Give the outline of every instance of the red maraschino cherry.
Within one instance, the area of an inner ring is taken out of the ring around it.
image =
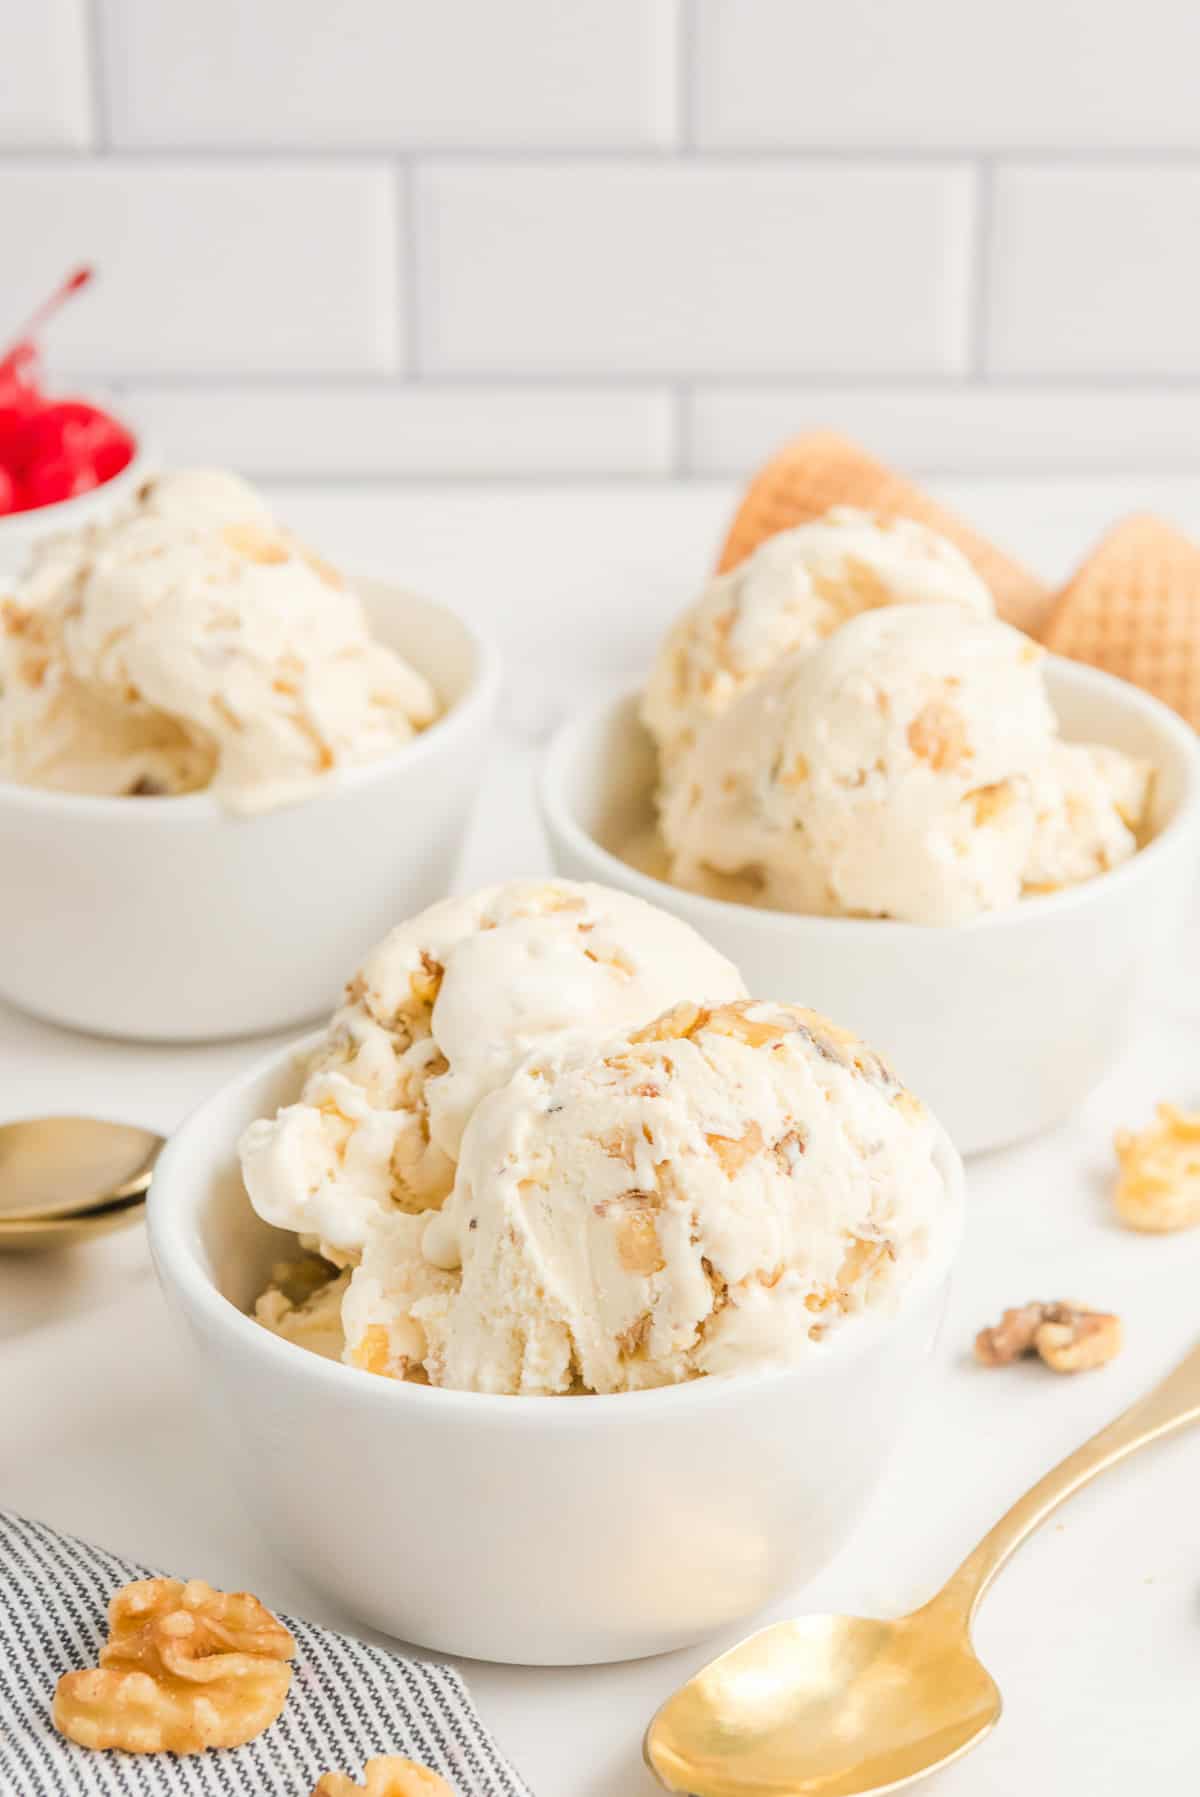
[[[0,363],[0,465],[13,466],[20,455],[20,445],[27,424],[44,402],[38,379],[38,359],[35,347],[30,343],[16,345]]]
[[[63,460],[78,464],[95,464],[99,472],[102,463],[110,471],[101,478],[108,478],[128,462],[133,452],[132,438],[122,425],[98,408],[84,401],[65,400],[49,403],[27,420],[21,441],[21,452],[25,466]]]
[[[96,468],[88,463],[78,463],[65,456],[35,464],[17,488],[17,509],[28,510],[63,501],[95,488],[100,482]]]
[[[34,336],[69,298],[86,286],[94,275],[89,265],[75,269],[35,311],[17,339],[0,359],[0,513],[30,510],[72,498],[113,478],[132,460],[137,445],[126,427],[96,406],[76,399],[49,400],[41,388],[39,356]]]

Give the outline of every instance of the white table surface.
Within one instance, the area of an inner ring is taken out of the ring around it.
[[[813,1607],[894,1613],[927,1596],[1002,1509],[1052,1463],[1167,1369],[1196,1336],[1200,1235],[1155,1239],[1120,1231],[1107,1209],[1113,1127],[1143,1120],[1158,1097],[1200,1102],[1200,995],[1194,980],[1167,977],[1120,1069],[1071,1122],[1035,1143],[974,1162],[967,1245],[930,1391],[875,1505],[841,1557],[805,1592],[781,1594],[769,1617]],[[503,743],[489,762],[459,875],[460,887],[549,867],[529,790],[538,736],[581,692],[643,664],[670,611],[685,599],[710,558],[732,494],[723,485],[277,491],[281,511],[344,566],[396,575],[445,599],[490,627],[513,669]],[[976,1643],[1006,1696],[1006,1715],[989,1742],[932,1786],[941,1797],[1100,1797],[1139,1788],[1163,1797],[1195,1791],[1200,1640],[1200,1432],[1175,1438],[1105,1477],[1024,1548],[985,1603]],[[256,1591],[269,1603],[353,1628],[285,1568],[242,1510],[197,1403],[194,1365],[155,1285],[140,1230],[55,1256],[0,1260],[0,1502],[166,1569]],[[640,1733],[658,1701],[727,1640],[653,1661],[583,1671],[465,1667],[482,1712],[539,1797],[649,1797],[657,1787],[640,1765]],[[0,1116],[71,1110],[115,1115],[167,1130],[216,1085],[263,1051],[263,1041],[170,1050],[75,1036],[0,1008]],[[1200,487],[1194,481],[1111,478],[1078,482],[941,483],[943,492],[1049,576],[1059,576],[1104,523],[1123,510],[1155,506],[1200,529]],[[968,1358],[974,1332],[1008,1305],[1034,1297],[1076,1297],[1123,1314],[1129,1345],[1108,1370],[1061,1380],[1036,1366],[986,1374]]]

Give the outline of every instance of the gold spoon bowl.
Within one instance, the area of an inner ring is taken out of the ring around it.
[[[164,1138],[143,1128],[77,1116],[56,1116],[17,1121],[0,1126],[0,1251],[55,1246],[131,1225],[143,1215],[146,1194]]]
[[[1200,1417],[1200,1351],[1197,1346],[1165,1380],[1056,1467],[1006,1513],[932,1601],[908,1616],[890,1622],[840,1615],[814,1615],[764,1629],[704,1668],[658,1711],[645,1737],[645,1760],[666,1789],[696,1797],[861,1797],[895,1791],[947,1765],[982,1740],[1000,1718],[1001,1692],[976,1656],[970,1638],[971,1621],[984,1592],[1011,1554],[1057,1507],[1099,1473],[1146,1445]]]

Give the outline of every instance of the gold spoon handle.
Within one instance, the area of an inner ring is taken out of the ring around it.
[[[933,1603],[958,1608],[968,1622],[992,1580],[1022,1542],[1062,1504],[1097,1475],[1148,1444],[1200,1418],[1200,1348],[1199,1344],[1155,1387],[1051,1470],[1006,1512],[952,1576]]]

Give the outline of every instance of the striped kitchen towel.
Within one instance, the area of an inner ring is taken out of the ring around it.
[[[363,1762],[373,1755],[400,1754],[437,1770],[461,1797],[531,1797],[483,1727],[460,1677],[447,1667],[402,1657],[295,1618],[282,1617],[298,1644],[291,1689],[282,1716],[257,1739],[243,1747],[183,1757],[87,1751],[59,1735],[49,1718],[55,1686],[62,1672],[94,1665],[107,1633],[107,1603],[114,1590],[132,1580],[152,1576],[147,1569],[11,1513],[0,1511],[0,1797],[306,1797],[325,1770],[343,1770],[361,1779]]]

